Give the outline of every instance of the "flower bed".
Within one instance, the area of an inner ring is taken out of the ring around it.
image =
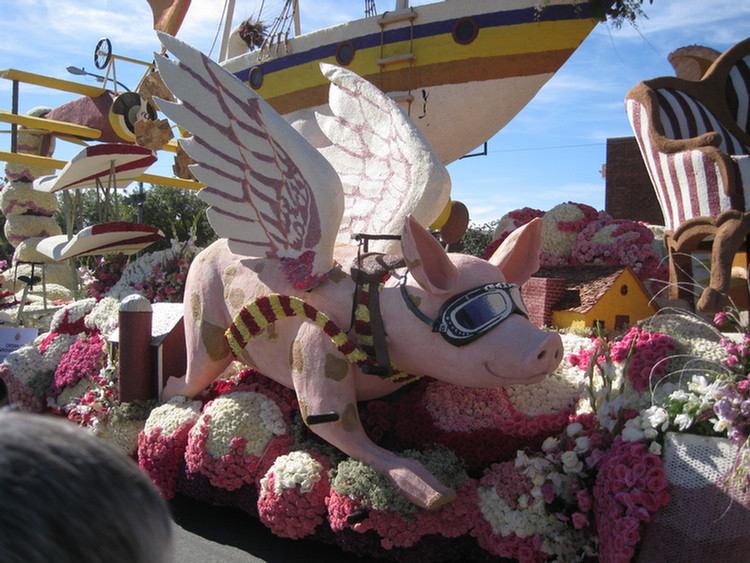
[[[435,554],[434,545],[461,545],[463,560],[482,560],[490,555],[528,562],[608,561],[624,563],[632,559],[649,518],[670,500],[659,455],[661,434],[648,423],[649,387],[668,374],[670,356],[676,349],[669,335],[636,328],[614,342],[566,335],[565,344],[571,356],[552,378],[569,377],[580,398],[572,406],[551,412],[521,412],[509,397],[522,395],[500,389],[478,390],[457,388],[438,381],[422,380],[394,396],[361,404],[360,417],[370,436],[379,444],[423,463],[444,483],[458,491],[456,500],[434,511],[421,510],[404,499],[389,481],[365,464],[346,457],[312,435],[301,422],[297,411],[284,406],[294,396],[259,374],[248,370],[229,380],[218,381],[201,397],[201,415],[192,406],[180,429],[171,423],[168,434],[187,446],[155,446],[161,438],[152,430],[141,435],[140,463],[164,489],[165,474],[169,473],[170,494],[177,492],[219,504],[233,504],[226,493],[237,490],[249,512],[256,514],[277,536],[308,537],[336,543],[352,553],[399,561],[407,559],[449,560],[457,554],[449,548]],[[284,424],[273,432],[255,402],[242,410],[257,413],[250,418],[221,416],[236,410],[238,404],[222,402],[249,388],[265,391],[269,412],[283,413]],[[199,426],[210,415],[211,431],[221,436],[222,451],[212,449]],[[181,409],[179,401],[159,407],[164,411]],[[252,441],[251,455],[242,455]],[[262,461],[256,456],[263,441]],[[185,451],[184,458],[170,452]],[[156,451],[171,453],[160,458]]]
[[[359,404],[360,419],[369,436],[382,447],[419,461],[457,494],[455,500],[433,511],[421,510],[407,501],[382,475],[317,438],[301,421],[295,393],[254,371],[234,369],[192,400],[176,398],[167,403],[120,404],[114,359],[109,357],[106,335],[117,325],[118,298],[150,275],[153,288],[164,282],[180,286],[184,255],[176,248],[127,266],[110,293],[76,302],[55,314],[49,331],[10,355],[0,371],[13,403],[33,412],[53,412],[71,418],[134,456],[166,498],[181,494],[214,504],[238,507],[257,517],[276,535],[335,543],[349,553],[386,560],[481,561],[503,558],[527,562],[632,562],[652,523],[669,504],[673,489],[662,465],[662,448],[667,432],[697,432],[728,437],[740,453],[717,485],[746,486],[750,355],[750,336],[723,337],[711,326],[688,317],[660,315],[613,339],[562,334],[566,356],[559,368],[540,385],[490,389],[467,389],[424,378],[391,396]],[[569,221],[580,237],[587,226]],[[732,315],[718,318],[717,323],[731,323]],[[618,233],[619,225],[605,232]]]
[[[665,431],[697,430],[726,434],[740,444],[747,441],[748,355],[750,336],[723,341],[714,329],[692,320],[657,316],[613,340],[564,334],[566,360],[545,382],[533,387],[517,386],[506,389],[465,389],[425,378],[394,395],[360,404],[360,419],[377,444],[420,462],[458,494],[455,500],[433,511],[421,510],[406,500],[384,477],[365,464],[349,458],[316,437],[302,424],[294,392],[249,369],[230,372],[193,400],[175,398],[166,404],[120,404],[117,399],[115,372],[100,328],[112,326],[113,299],[79,301],[56,314],[50,332],[10,355],[0,370],[13,402],[28,410],[56,412],[79,422],[133,455],[167,499],[181,493],[209,503],[239,507],[258,518],[277,536],[334,542],[350,553],[397,561],[428,558],[432,561],[477,560],[498,557],[527,562],[600,561],[622,563],[632,561],[650,522],[671,499],[660,455]],[[679,359],[698,353],[707,359],[691,364]],[[690,366],[700,366],[700,374],[684,375]]]

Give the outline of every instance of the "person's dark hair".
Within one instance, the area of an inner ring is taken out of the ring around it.
[[[48,416],[27,414],[1,409],[0,414],[0,559],[7,563],[164,563],[172,561],[172,529],[168,506],[135,462],[106,442],[64,419]]]

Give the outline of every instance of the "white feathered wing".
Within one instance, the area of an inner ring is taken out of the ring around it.
[[[211,206],[207,212],[210,223],[219,236],[227,238],[231,249],[240,255],[278,258],[283,262],[289,281],[299,288],[308,289],[319,283],[333,266],[333,248],[343,213],[344,199],[338,174],[326,160],[265,102],[230,73],[195,49],[169,35],[159,33],[160,41],[179,61],[157,55],[157,66],[165,83],[178,101],[174,103],[159,100],[159,109],[194,136],[180,141],[187,154],[198,163],[191,166],[191,171],[205,186],[197,195]]]
[[[351,71],[329,64],[321,63],[321,71],[331,82],[329,93],[329,104],[332,115],[316,114],[317,125],[332,144],[318,149],[335,168],[341,179],[345,197],[344,215],[338,237],[339,242],[351,242],[351,236],[357,233],[397,235],[401,233],[407,215],[412,214],[419,223],[426,227],[434,222],[450,200],[450,178],[446,168],[439,160],[419,129],[397,103],[369,82]],[[400,250],[397,242],[382,242],[370,246],[374,250],[396,252]]]

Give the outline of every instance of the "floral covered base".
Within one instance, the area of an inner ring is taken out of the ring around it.
[[[668,502],[667,485],[654,444],[639,431],[628,437],[603,429],[595,413],[576,410],[587,382],[586,370],[597,350],[594,339],[564,335],[569,358],[546,382],[536,387],[469,389],[425,379],[390,397],[360,404],[360,417],[369,435],[380,445],[423,463],[444,483],[457,491],[457,500],[430,512],[408,502],[381,474],[320,441],[301,423],[294,393],[250,369],[218,382],[194,400],[176,399],[153,409],[138,440],[138,460],[167,498],[181,493],[214,504],[237,506],[258,517],[275,535],[297,539],[306,537],[334,543],[357,555],[400,561],[415,558],[432,561],[477,560],[500,557],[526,562],[559,561],[630,561],[650,516]],[[638,349],[628,387],[642,385],[643,374],[673,349],[667,338],[638,329],[615,348],[615,361],[622,371],[627,350]]]
[[[295,393],[256,372],[235,366],[198,397],[163,403],[119,403],[116,374],[104,337],[116,323],[116,299],[81,300],[56,313],[49,332],[10,355],[0,370],[13,404],[35,412],[54,412],[78,422],[132,455],[167,499],[179,494],[212,504],[237,507],[256,517],[277,537],[318,539],[360,556],[396,561],[479,561],[505,559],[527,563],[593,561],[627,563],[637,560],[639,547],[651,524],[674,499],[662,462],[662,448],[667,430],[745,433],[738,417],[748,393],[747,376],[725,376],[745,370],[750,342],[726,345],[712,326],[681,316],[660,315],[613,339],[562,334],[566,355],[560,367],[540,385],[487,389],[464,388],[425,378],[388,397],[359,404],[360,417],[369,436],[382,447],[421,462],[446,485],[457,491],[457,499],[431,512],[412,505],[379,473],[318,439],[301,421]]]

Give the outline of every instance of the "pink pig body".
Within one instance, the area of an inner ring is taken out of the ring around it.
[[[349,455],[370,464],[391,478],[406,496],[421,507],[434,508],[453,499],[454,494],[416,461],[405,459],[375,445],[365,434],[357,413],[356,401],[378,398],[394,391],[401,385],[378,376],[365,374],[356,364],[346,361],[328,336],[312,320],[292,316],[270,325],[246,346],[239,359],[280,383],[296,390],[304,420],[311,414],[337,413],[337,421],[310,426],[313,431]],[[295,296],[329,316],[344,331],[350,326],[355,284],[347,270],[337,266],[323,283],[310,292],[295,290],[287,281],[279,259],[254,259],[232,254],[223,238],[199,254],[190,268],[185,295],[185,324],[188,364],[186,377],[169,380],[161,398],[166,399],[178,394],[192,396],[206,388],[234,359],[222,335],[246,303],[273,293]],[[391,362],[400,369],[413,375],[426,375],[457,385],[486,388],[519,383],[537,383],[558,366],[562,356],[562,342],[557,334],[540,331],[521,315],[515,313],[472,343],[459,347],[451,345],[409,310],[398,286],[407,269],[401,269],[386,281],[379,298]],[[521,284],[538,268],[541,222],[531,223],[501,246],[490,261],[461,254],[447,254],[430,234],[409,218],[403,231],[404,256],[408,265],[407,293],[423,314],[434,319],[445,300],[458,293],[489,283],[510,281]],[[350,264],[355,254],[350,247],[338,247],[336,256],[338,264]]]

